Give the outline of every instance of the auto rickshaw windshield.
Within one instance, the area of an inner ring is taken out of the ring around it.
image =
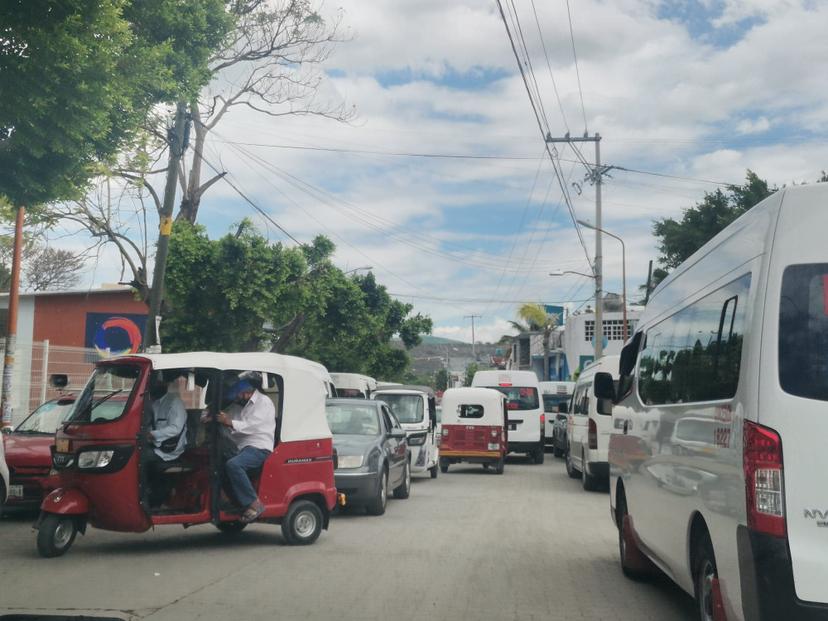
[[[424,417],[424,409],[422,396],[415,394],[381,394],[376,398],[387,403],[396,416],[400,423],[418,423],[422,421]]]
[[[67,420],[73,423],[90,423],[112,421],[123,415],[129,396],[135,387],[140,376],[141,369],[138,365],[126,364],[108,364],[96,367],[86,385],[75,403],[74,409]]]

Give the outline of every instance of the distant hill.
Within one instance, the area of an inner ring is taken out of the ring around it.
[[[469,345],[465,342],[432,335],[425,335],[421,337],[423,345]]]

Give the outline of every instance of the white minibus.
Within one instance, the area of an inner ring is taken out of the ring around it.
[[[828,183],[782,189],[752,208],[680,265],[653,293],[634,334],[622,351],[610,450],[612,515],[618,528],[621,568],[630,577],[645,574],[655,565],[697,600],[700,619],[759,620],[828,619],[828,356]],[[613,391],[604,380],[600,396]]]
[[[580,478],[584,489],[591,492],[600,488],[606,489],[609,476],[608,449],[613,424],[612,417],[612,400],[595,398],[595,380],[598,373],[603,372],[611,374],[613,380],[617,380],[619,359],[618,355],[609,355],[601,358],[585,367],[578,378],[568,414],[567,427],[567,447],[565,455],[567,473],[572,478]]]
[[[536,465],[544,462],[544,426],[545,416],[540,395],[539,381],[535,373],[531,371],[501,370],[476,371],[471,386],[493,388],[504,394],[507,399],[508,429],[508,450],[512,453],[526,453]]]
[[[545,416],[545,427],[544,438],[547,447],[551,447],[553,443],[553,428],[557,414],[559,413],[559,404],[564,403],[569,403],[574,390],[575,382],[565,381],[541,381],[539,383]]]

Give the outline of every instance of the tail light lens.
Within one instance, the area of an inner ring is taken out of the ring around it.
[[[783,460],[781,438],[775,431],[746,420],[744,424],[743,447],[743,463],[745,478],[748,528],[755,531],[783,538],[786,534],[785,514],[783,492]]]
[[[545,423],[545,414],[541,414],[540,417],[540,423],[542,428],[544,427]]]
[[[588,422],[588,445],[589,449],[598,449],[598,437],[597,426],[594,419],[590,418]]]

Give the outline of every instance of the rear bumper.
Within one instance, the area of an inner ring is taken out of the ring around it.
[[[337,471],[335,474],[335,480],[337,492],[346,494],[346,505],[365,503],[373,499],[376,494],[378,482],[378,474],[374,472],[341,472]]]
[[[501,457],[501,451],[465,450],[451,450],[441,449],[440,455],[441,459],[445,459],[451,463],[455,463],[464,461],[468,462],[477,463],[497,462]]]
[[[530,453],[544,447],[543,439],[539,437],[537,441],[531,442],[518,442],[508,441],[507,451],[510,453]]]
[[[795,619],[799,621],[828,621],[828,604],[813,603],[805,602],[797,598],[794,585],[792,564],[786,540],[771,536],[752,532],[744,526],[739,526],[737,530],[737,541],[739,561],[743,614],[744,618],[765,621],[780,619]]]
[[[587,462],[587,470],[591,476],[603,479],[609,479],[609,463],[605,461],[601,461],[597,462]]]

